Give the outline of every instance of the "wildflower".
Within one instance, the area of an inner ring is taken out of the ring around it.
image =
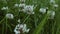
[[[9,7],[4,7],[0,10],[7,10],[8,8]]]
[[[19,7],[19,4],[15,3],[17,4],[14,4],[15,7]]]
[[[20,19],[18,19],[19,24],[20,23]]]
[[[57,8],[58,6],[58,4],[55,4],[52,6]]]
[[[8,13],[7,15],[6,13],[6,18],[13,19],[14,18],[13,14]]]
[[[28,14],[34,14],[33,10],[34,8],[34,6],[32,5],[26,5],[24,8],[25,12]]]
[[[26,24],[20,24],[16,25],[16,26],[14,30],[15,33],[20,33],[18,34],[23,33],[25,32],[28,33],[30,29],[27,29]]]
[[[26,0],[20,0],[20,2],[25,3]]]
[[[55,11],[49,11],[46,13],[50,15],[49,18],[50,19],[54,19],[55,15]]]
[[[40,8],[39,11],[43,14],[45,14],[47,9],[49,8]]]
[[[19,8],[20,7],[24,8],[25,6],[25,4],[19,4]]]
[[[51,5],[52,4],[55,4],[55,0],[50,0]]]

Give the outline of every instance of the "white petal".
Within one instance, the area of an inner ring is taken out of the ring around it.
[[[58,7],[58,4],[55,4],[52,6],[57,7]]]
[[[46,13],[46,9],[48,8],[40,8],[39,12],[40,11],[43,15],[44,14]]]
[[[13,19],[14,18],[13,14],[6,14],[6,18]]]
[[[20,2],[25,2],[25,0],[20,0]]]
[[[47,15],[48,13],[50,15],[49,18],[50,19],[54,19],[55,15],[55,11],[48,11]]]
[[[13,5],[16,7],[17,7],[20,5],[18,4]]]
[[[18,19],[19,24],[20,23],[20,19]]]
[[[1,10],[7,10],[9,8],[7,7],[2,7]]]
[[[50,4],[51,3],[55,4],[55,0],[50,0]]]
[[[27,14],[33,14],[34,5],[33,7],[33,4],[32,6],[30,5],[26,5],[26,7],[24,7],[24,11],[25,10]]]
[[[25,5],[26,4],[19,4],[19,7],[23,7],[24,9]]]

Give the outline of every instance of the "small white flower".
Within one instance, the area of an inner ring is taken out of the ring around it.
[[[20,2],[24,2],[23,3],[27,0],[20,0]]]
[[[6,18],[13,19],[14,18],[13,14],[8,13],[7,15],[6,13]]]
[[[50,15],[49,18],[50,19],[54,19],[55,15],[55,11],[49,11],[46,13]]]
[[[5,8],[8,9],[8,7]]]
[[[23,29],[22,28],[23,32],[26,32],[27,26],[26,28],[26,24],[24,24]]]
[[[8,8],[9,7],[4,7],[0,10],[7,10]]]
[[[28,33],[30,29],[27,29],[27,28],[26,24],[20,24],[16,25],[16,26],[14,30],[15,33],[21,33],[20,31],[22,28],[23,34],[24,32]]]
[[[33,7],[35,6],[27,5],[24,7],[26,11],[33,11]]]
[[[58,6],[58,4],[55,4],[52,6],[57,8]]]
[[[19,4],[15,3],[17,4],[14,4],[15,7],[19,7]]]
[[[49,8],[40,8],[39,11],[43,14],[45,14],[47,9]]]
[[[20,23],[20,19],[18,19],[19,24]]]
[[[26,4],[19,4],[19,7],[23,7],[24,9],[25,5]]]
[[[27,5],[24,7],[24,11],[28,14],[34,14],[33,9],[34,11],[34,6],[32,5]]]
[[[20,31],[16,29],[14,29],[15,34],[20,34]]]
[[[50,3],[55,4],[55,0],[50,0]]]

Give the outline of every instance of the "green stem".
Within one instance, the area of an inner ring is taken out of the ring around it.
[[[33,33],[34,34],[39,34],[39,31],[40,33],[42,29],[44,25],[45,25],[47,20],[48,20],[48,15],[45,16],[45,17],[37,27]]]
[[[25,22],[30,16],[31,15],[29,15],[28,15],[23,22],[24,24]]]
[[[54,34],[54,31],[56,23],[55,21],[54,26],[52,23],[52,34]]]
[[[5,17],[0,21],[0,24],[4,21]]]
[[[6,19],[6,30],[5,34],[6,34],[7,30],[7,17]]]
[[[2,34],[4,34],[4,24],[2,24]]]
[[[7,26],[12,33],[12,30],[11,26],[7,24]]]

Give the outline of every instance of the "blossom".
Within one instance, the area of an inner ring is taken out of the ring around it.
[[[8,8],[8,6],[4,7],[2,7],[1,10],[7,10]]]
[[[27,5],[24,7],[24,11],[28,14],[34,14],[33,9],[34,11],[34,6],[32,5]]]
[[[20,19],[18,19],[19,24],[20,23]]]
[[[19,4],[19,7],[23,7],[24,9],[25,5],[26,4]]]
[[[55,15],[55,11],[49,11],[46,13],[50,15],[49,18],[50,19],[54,19]]]
[[[55,0],[50,0],[50,3],[55,4]]]
[[[39,9],[40,13],[45,14],[47,9],[49,8],[41,8]]]
[[[15,3],[17,4],[14,4],[15,7],[19,7],[19,4]]]
[[[30,29],[27,29],[27,28],[26,24],[20,24],[16,25],[16,26],[14,30],[15,33],[20,33],[18,34],[23,33],[25,32],[28,33]],[[20,31],[21,29],[22,31],[23,32]],[[18,30],[17,31],[17,29],[18,29]]]
[[[58,6],[58,4],[55,4],[52,6],[57,8]]]
[[[26,0],[20,0],[20,2],[24,3]]]
[[[6,18],[13,19],[14,18],[13,14],[9,13],[7,13],[6,16]]]

